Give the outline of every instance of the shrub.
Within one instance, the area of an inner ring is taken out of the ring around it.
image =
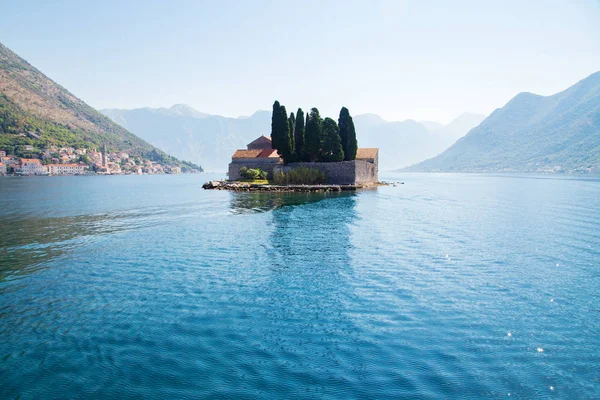
[[[250,169],[246,167],[242,167],[240,170],[240,174],[243,179],[246,180],[252,181],[257,180],[263,180],[267,179],[267,172],[257,168],[258,169]]]
[[[276,184],[284,185],[285,184],[306,184],[308,185],[323,184],[327,183],[327,176],[322,172],[317,169],[304,167],[292,169],[286,173],[280,171],[274,174],[274,180]]]

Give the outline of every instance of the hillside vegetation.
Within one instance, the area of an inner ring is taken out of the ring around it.
[[[157,149],[128,131],[94,109],[43,74],[33,66],[0,43],[0,148],[6,149],[10,152],[18,152],[19,146],[29,144],[39,147],[46,147],[50,145],[92,148],[100,148],[105,144],[109,151],[124,151],[154,161],[169,165],[180,166],[184,169],[201,169],[196,165],[178,160]]]

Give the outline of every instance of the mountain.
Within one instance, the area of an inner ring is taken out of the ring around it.
[[[407,171],[497,172],[591,172],[600,170],[600,73],[599,71],[562,92],[549,96],[542,96],[530,93],[521,93],[508,102],[505,106],[495,111],[477,127],[440,155],[405,169]]]
[[[478,125],[486,116],[465,113],[449,124],[445,126],[436,122],[419,122],[412,120],[397,122],[387,122],[377,115],[371,114],[359,115],[353,118],[355,125],[360,147],[380,147],[380,168],[384,170],[408,166],[439,154],[468,132],[472,128]]]
[[[104,114],[144,139],[178,157],[201,163],[208,171],[223,171],[230,161],[231,154],[238,148],[243,148],[258,136],[270,134],[271,118],[271,111],[258,111],[250,117],[231,118],[201,113],[186,105],[176,105],[170,108],[143,108],[130,110],[112,109],[101,110]],[[374,114],[365,114],[354,117],[360,147],[380,147],[380,167],[391,169],[410,165],[440,153],[485,117],[473,114],[465,114],[447,126],[433,123],[429,128],[423,123],[410,120],[402,122],[388,122]]]
[[[225,170],[234,151],[239,148],[245,148],[246,144],[260,136],[270,134],[271,120],[271,111],[258,111],[249,117],[235,118],[204,114],[186,105],[176,105],[168,109],[162,108],[144,108],[128,110],[112,109],[101,110],[104,114],[151,143],[178,157],[196,162],[201,162],[205,169],[212,171],[221,171]]]
[[[43,147],[53,144],[58,146],[96,148],[106,145],[109,151],[124,151],[132,155],[169,165],[180,166],[184,169],[200,168],[188,163],[183,163],[159,150],[115,123],[76,97],[67,90],[54,82],[22,58],[0,43],[0,148],[11,150],[27,144]]]

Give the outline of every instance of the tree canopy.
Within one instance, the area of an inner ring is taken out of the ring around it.
[[[333,162],[355,160],[357,151],[357,144],[355,128],[351,117],[346,106],[341,109],[339,119],[339,124],[331,118],[322,118],[317,108],[312,108],[309,114],[305,116],[303,111],[300,107],[295,116],[292,112],[288,118],[286,108],[275,100],[273,107],[271,137],[273,146],[283,159],[284,163],[303,161],[308,162],[316,162],[320,161]]]
[[[344,153],[344,160],[348,161],[357,159],[356,157],[358,146],[357,142],[355,129],[352,117],[346,107],[342,107],[338,121],[339,125],[339,133]]]
[[[294,140],[295,144],[294,149],[295,153],[295,157],[297,161],[303,160],[304,156],[305,127],[305,123],[304,112],[300,107],[297,111],[296,116],[294,134]]]
[[[285,107],[281,105],[278,101],[275,101],[273,107],[271,137],[273,148],[278,150],[278,152],[285,162],[289,162],[293,152],[292,149],[292,142],[290,132],[290,125]]]
[[[336,122],[330,118],[324,118],[322,131],[323,141],[320,160],[328,162],[337,162],[344,161],[344,153],[339,132],[339,128]]]
[[[322,120],[318,108],[312,108],[306,122],[305,137],[305,154],[304,161],[315,162],[320,160],[320,156],[322,144]]]

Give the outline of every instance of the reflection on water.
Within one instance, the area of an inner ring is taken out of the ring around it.
[[[235,214],[258,212],[265,212],[288,206],[295,206],[317,202],[327,199],[334,198],[342,198],[354,196],[356,194],[349,192],[325,193],[270,193],[248,192],[230,192],[231,197],[230,202],[231,212]]]
[[[57,217],[46,217],[0,216],[0,224],[2,231],[0,238],[0,251],[4,254],[0,259],[0,282],[10,276],[15,276],[34,271],[55,258],[66,256],[77,247],[84,246],[90,237],[107,235],[150,225],[152,218],[159,218],[165,211],[146,209],[100,214]]]
[[[2,233],[0,237],[0,248],[3,254],[0,258],[0,282],[13,274],[21,274],[33,271],[53,258],[63,256],[79,243],[84,242],[87,235],[96,235],[113,231],[119,227],[112,224],[107,224],[111,219],[109,215],[85,215],[83,216],[71,216],[55,218],[40,218],[14,219],[0,218],[0,223],[2,227]]]

